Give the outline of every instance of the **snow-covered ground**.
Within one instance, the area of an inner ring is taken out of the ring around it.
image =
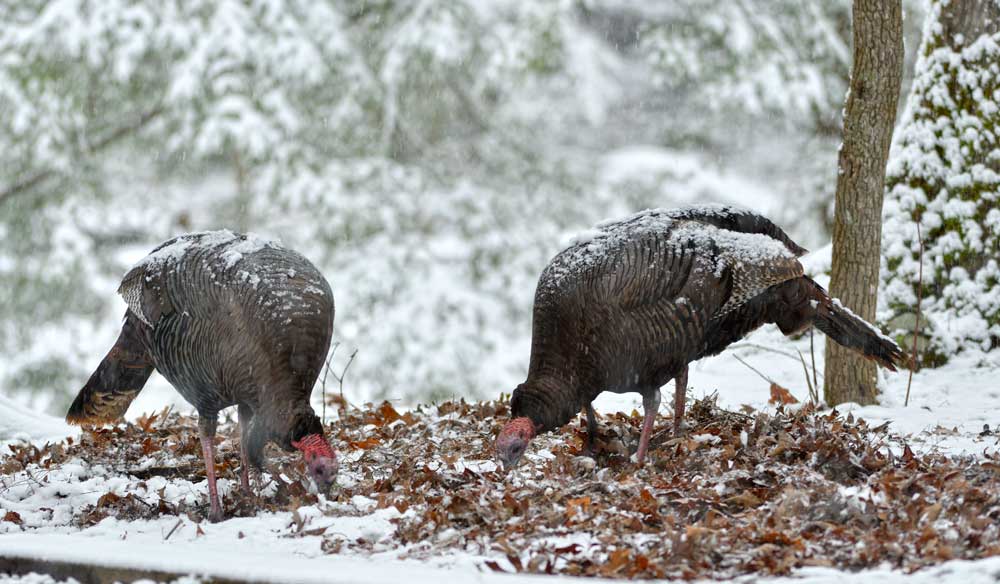
[[[156,476],[142,480],[82,461],[71,461],[14,482],[7,476],[0,487],[0,517],[13,510],[22,524],[0,521],[0,556],[19,555],[68,562],[98,558],[109,565],[262,581],[317,582],[394,582],[404,578],[417,583],[447,578],[481,582],[537,581],[541,577],[493,574],[483,563],[489,558],[477,552],[426,554],[420,558],[397,559],[406,551],[386,542],[402,513],[393,505],[378,508],[374,499],[358,495],[346,503],[321,499],[294,511],[262,512],[256,516],[233,518],[219,524],[200,523],[182,515],[128,521],[107,517],[86,528],[71,522],[74,508],[97,504],[104,493],[151,495],[156,492],[171,504],[194,506],[205,499],[206,483]],[[881,406],[845,405],[838,409],[866,419],[872,427],[888,421],[894,436],[886,446],[899,453],[906,443],[917,453],[963,454],[981,458],[997,453],[1000,394],[997,368],[977,367],[974,357],[965,357],[939,369],[923,371],[913,377],[910,406],[904,406],[907,372],[884,375]],[[769,379],[787,388],[799,401],[809,400],[800,352],[811,367],[808,336],[792,342],[770,326],[755,333],[724,354],[695,364],[690,373],[690,398],[717,394],[720,407],[737,412],[744,404],[760,411],[772,411]],[[953,561],[909,575],[886,568],[852,573],[817,567],[797,570],[793,580],[802,582],[865,581],[935,582],[945,578],[970,582],[993,581],[1000,570],[1000,558],[973,561]],[[0,436],[30,438],[39,443],[58,434],[69,435],[76,432],[53,419],[24,412],[5,400],[0,403]],[[601,415],[642,408],[638,395],[603,394],[594,405]],[[330,533],[347,542],[372,542],[365,554],[346,548],[329,554]],[[344,467],[360,470],[364,449],[347,453]],[[476,473],[494,469],[491,461],[458,460]],[[815,358],[822,371],[822,335],[815,337]],[[232,481],[220,480],[222,492],[237,487]],[[509,563],[501,559],[499,568],[513,571]],[[135,420],[141,412],[134,408],[128,415]],[[335,515],[323,512],[332,506],[339,508]],[[661,414],[669,414],[669,405],[662,406]],[[484,452],[491,437],[483,436]]]
[[[955,359],[945,367],[922,371],[913,376],[909,406],[904,406],[909,373],[904,371],[894,373],[880,371],[882,391],[879,405],[842,404],[836,409],[868,420],[873,426],[887,421],[894,432],[907,437],[912,448],[928,450],[933,449],[953,454],[981,454],[984,448],[996,450],[1000,436],[1000,367],[981,365],[982,356],[971,355]],[[692,364],[689,375],[689,396],[700,397],[717,392],[721,407],[734,410],[745,404],[759,410],[774,409],[768,405],[770,383],[746,366],[751,366],[791,392],[802,403],[810,399],[799,351],[812,373],[808,334],[798,341],[787,340],[775,327],[766,327],[738,343],[721,355]],[[641,398],[637,395],[620,395],[605,393],[595,403],[597,409],[607,411],[641,409]],[[823,358],[825,337],[817,331],[814,338],[818,381],[822,385]],[[980,436],[986,424],[996,436]],[[673,390],[672,384],[663,389],[665,395]]]
[[[188,572],[195,577],[236,579],[245,581],[299,584],[397,584],[404,582],[415,584],[438,584],[443,581],[488,584],[538,584],[556,581],[563,583],[593,583],[593,578],[557,577],[532,575],[496,574],[466,566],[445,568],[414,562],[402,562],[384,558],[363,559],[323,555],[294,547],[301,540],[293,540],[289,546],[273,545],[275,538],[271,537],[266,544],[236,545],[231,532],[225,537],[195,536],[193,525],[183,540],[167,545],[157,533],[124,539],[110,537],[94,538],[82,542],[81,538],[62,535],[23,535],[3,536],[2,552],[15,555],[85,562],[97,557],[109,566]],[[806,568],[789,578],[768,578],[746,577],[737,581],[750,583],[841,584],[870,582],[882,584],[937,584],[941,582],[960,582],[964,584],[996,583],[1000,568],[1000,557],[975,561],[953,561],[909,575],[886,568],[860,572],[847,572],[825,568]],[[51,584],[52,579],[37,576],[7,577],[0,575],[0,583]]]
[[[0,445],[7,441],[17,441],[59,439],[76,434],[78,431],[61,420],[45,414],[36,412],[3,395],[0,395]]]

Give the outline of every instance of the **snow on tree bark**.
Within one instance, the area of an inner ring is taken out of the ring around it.
[[[853,34],[854,44],[852,77],[845,110],[843,143],[839,155],[830,293],[867,321],[874,321],[879,279],[881,223],[885,170],[901,84],[903,52],[902,33],[902,7],[900,1],[855,0],[853,6]],[[826,350],[825,401],[831,405],[845,402],[874,403],[876,396],[876,366],[830,342]]]
[[[917,343],[921,365],[940,365],[957,352],[984,351],[996,356],[1000,345],[1000,162],[996,124],[1000,119],[996,93],[1000,71],[1000,4],[992,0],[934,1],[930,4],[913,87],[888,168],[884,252],[888,262],[883,275],[889,328],[910,346],[918,293],[919,247],[916,225],[919,221],[925,246],[921,311],[922,332]]]

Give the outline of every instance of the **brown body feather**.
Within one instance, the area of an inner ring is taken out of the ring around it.
[[[255,244],[246,236],[224,232],[185,235],[164,243],[125,276],[119,291],[129,305],[120,337],[72,404],[66,419],[74,423],[118,422],[155,367],[197,410],[204,423],[213,427],[219,410],[237,404],[250,461],[259,466],[264,445],[271,440],[287,450],[305,435],[323,432],[309,402],[312,388],[322,367],[330,343],[334,314],[333,296],[327,281],[308,260],[294,252],[275,245]]]
[[[672,379],[678,379],[676,403],[682,411],[688,363],[718,353],[764,323],[775,323],[788,335],[816,325],[835,341],[859,351],[889,368],[902,361],[902,351],[865,322],[838,307],[823,289],[805,275],[797,257],[806,252],[764,216],[721,206],[647,212],[600,228],[600,232],[557,255],[542,274],[535,296],[531,357],[527,379],[512,393],[512,418],[528,417],[539,431],[555,429],[570,421],[583,408],[589,409],[593,431],[591,403],[602,391],[642,393],[647,408],[657,408],[660,388]]]

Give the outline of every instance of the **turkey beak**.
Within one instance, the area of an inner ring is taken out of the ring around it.
[[[507,423],[501,430],[497,438],[495,447],[497,456],[499,460],[507,470],[514,468],[518,463],[525,452],[531,440],[542,427],[527,417],[518,417]]]
[[[309,471],[319,491],[325,494],[329,492],[331,488],[335,483],[339,467],[339,463],[336,457],[321,457],[314,458],[309,464]]]
[[[503,466],[505,470],[510,470],[517,466],[527,447],[527,441],[518,436],[501,436],[497,441],[496,448],[499,460]]]

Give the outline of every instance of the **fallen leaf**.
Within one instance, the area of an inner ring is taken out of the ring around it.
[[[904,463],[908,463],[914,460],[915,456],[909,445],[904,445],[904,451],[902,456],[902,460]]]
[[[112,492],[108,492],[100,497],[97,502],[96,507],[100,508],[107,507],[113,505],[121,500],[121,497]]]
[[[572,543],[566,546],[560,547],[555,548],[552,552],[558,555],[566,555],[564,554],[574,555],[580,552],[582,548],[579,544]]]
[[[630,562],[631,558],[631,552],[627,549],[618,549],[610,553],[608,562],[606,566],[607,575],[612,575],[618,572]]]
[[[592,501],[590,497],[586,496],[581,498],[569,499],[566,504],[566,519],[572,519],[579,511],[586,512],[589,510]]]
[[[377,411],[377,421],[376,425],[381,427],[382,426],[388,425],[397,420],[401,419],[401,416],[388,401],[383,401]]]
[[[378,446],[381,442],[378,438],[373,436],[359,441],[349,441],[348,444],[350,448],[354,449],[367,450]]]
[[[749,508],[756,507],[762,504],[762,501],[752,493],[748,491],[729,497],[725,501],[727,504],[738,505],[742,507]]]
[[[798,400],[785,388],[773,382],[770,387],[770,396],[769,403],[773,405],[785,405],[798,403]]]
[[[153,413],[149,415],[144,415],[139,417],[136,422],[139,427],[145,432],[150,432],[153,424],[158,418],[159,414],[157,413]]]

